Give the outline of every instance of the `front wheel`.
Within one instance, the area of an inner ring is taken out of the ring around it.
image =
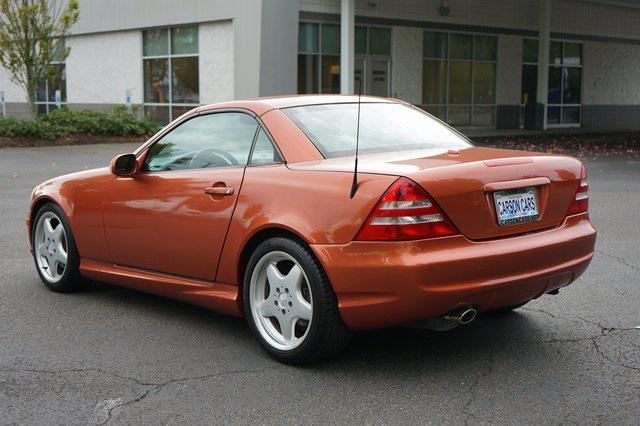
[[[86,286],[86,282],[81,276],[79,270],[80,258],[70,226],[64,212],[56,205],[52,203],[47,203],[39,209],[34,219],[32,231],[32,243],[34,259],[38,274],[46,286],[52,291],[65,293],[80,290]]]
[[[335,295],[320,264],[304,245],[293,239],[279,237],[267,240],[258,246],[249,260],[244,279],[244,303],[246,317],[250,327],[261,345],[271,356],[282,362],[293,364],[303,364],[321,360],[337,353],[347,344],[350,333],[344,325],[339,314]]]

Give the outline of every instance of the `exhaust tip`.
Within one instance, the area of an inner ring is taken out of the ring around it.
[[[445,320],[453,321],[461,325],[467,324],[471,322],[475,319],[477,312],[475,308],[469,307],[470,308],[457,309],[444,316]]]
[[[468,308],[460,313],[459,316],[459,322],[462,324],[467,324],[471,322],[475,319],[477,312],[476,310],[472,308]]]

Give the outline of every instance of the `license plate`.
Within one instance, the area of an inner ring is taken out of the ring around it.
[[[537,220],[539,215],[537,203],[536,189],[533,187],[521,188],[508,190],[496,191],[493,193],[498,222],[500,226],[517,224]]]

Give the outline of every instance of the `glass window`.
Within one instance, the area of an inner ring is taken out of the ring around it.
[[[563,63],[566,65],[581,65],[582,44],[578,43],[572,43],[566,42],[565,44],[564,42]]]
[[[169,103],[169,86],[168,63],[168,59],[145,59],[144,62],[144,101],[147,103]]]
[[[444,106],[425,106],[423,109],[430,114],[434,116],[443,121],[447,120],[446,119],[446,107]]]
[[[188,27],[179,27],[171,29],[171,50],[173,55],[192,54],[198,54],[198,27],[190,26]]]
[[[472,57],[473,39],[471,35],[455,34],[451,34],[449,38],[450,42],[450,46],[449,57],[453,59],[471,59]]]
[[[35,101],[37,105],[37,114],[46,114],[62,105],[66,104],[67,99],[66,88],[66,72],[65,55],[66,49],[64,39],[58,39],[56,44],[54,45],[53,60],[48,68],[48,77],[36,84],[35,93]],[[56,94],[60,95],[57,98]]]
[[[152,106],[145,105],[144,110],[145,116],[152,120],[162,124],[168,124],[172,119],[169,108],[168,106],[164,106],[150,105]]]
[[[299,23],[299,42],[298,51],[301,53],[318,53],[318,43],[319,39],[318,32],[318,24],[310,23]]]
[[[300,22],[299,27],[298,58],[298,94],[323,93],[340,93],[340,60],[341,42],[340,25],[329,23],[310,23]],[[391,52],[391,32],[390,28],[377,27],[355,26],[355,47],[356,55],[382,55],[389,56]],[[364,87],[365,92],[374,91],[373,86],[377,80],[368,81],[365,77]],[[357,63],[354,72],[354,80],[359,81],[358,73],[362,74],[362,66],[358,70]],[[388,84],[388,76],[383,77],[386,91]],[[357,57],[356,62],[361,59]]]
[[[451,125],[456,126],[470,126],[471,122],[470,115],[471,111],[471,107],[448,107],[448,121]]]
[[[143,170],[151,172],[236,166],[242,166],[246,165],[253,139],[258,126],[256,120],[247,114],[230,112],[203,115],[195,117],[179,125],[151,146],[145,160]]]
[[[532,39],[523,39],[523,62],[528,63],[538,63],[538,40]]]
[[[340,93],[340,56],[322,55],[321,80],[321,93]]]
[[[497,54],[497,37],[493,36],[442,33],[425,31],[423,35],[423,81],[422,108],[436,115],[451,124],[459,126],[492,126],[495,122],[496,63]]]
[[[449,63],[449,95],[448,100],[450,104],[471,104],[472,62],[461,62],[453,61]]]
[[[363,55],[367,53],[367,27],[357,26],[355,28],[355,53],[358,55]]]
[[[521,93],[522,97],[521,102],[523,105],[530,104],[535,104],[537,101],[537,65],[523,65],[522,72],[522,80]]]
[[[332,24],[323,24],[321,32],[321,45],[322,53],[329,54],[340,54],[340,26]]]
[[[576,124],[580,123],[580,107],[562,107],[562,124]]]
[[[549,54],[549,58],[550,64],[553,64],[558,65],[562,63],[562,42],[555,41],[551,41],[550,43]]]
[[[495,103],[495,87],[496,63],[474,63],[474,104],[491,104]]]
[[[446,95],[446,61],[438,60],[423,60],[423,85],[422,104],[447,104]]]
[[[359,151],[365,153],[389,152],[420,149],[441,149],[464,148],[470,146],[463,137],[421,111],[404,105],[392,103],[362,103],[360,112]],[[332,158],[353,155],[355,150],[356,126],[358,103],[330,104],[287,108],[282,110],[307,136],[314,144],[325,158]]]
[[[447,33],[443,33],[423,32],[423,56],[426,58],[447,58]]]
[[[562,67],[553,67],[549,67],[548,92],[548,98],[547,102],[550,104],[560,104],[562,99]]]
[[[298,94],[306,94],[317,93],[318,83],[318,55],[306,55],[300,54],[298,57]]]
[[[477,60],[484,60],[495,61],[497,54],[497,38],[492,36],[475,36],[474,58]]]
[[[251,156],[250,164],[270,164],[280,162],[282,161],[278,153],[264,130],[261,128],[258,133],[254,147]]]
[[[161,56],[168,55],[169,51],[168,44],[168,36],[167,38],[168,30],[166,29],[158,29],[154,30],[143,31],[143,56]]]
[[[143,31],[143,66],[145,115],[164,125],[199,104],[199,73],[198,36],[199,30],[197,26],[183,26],[174,28]],[[167,109],[155,108],[167,106]]]
[[[175,103],[186,103],[197,104],[199,101],[199,87],[198,64],[198,57],[181,57],[172,59],[172,101]]]
[[[473,112],[473,121],[472,125],[477,126],[487,126],[492,125],[495,121],[495,107],[474,107]]]
[[[561,117],[560,119],[561,111],[561,107],[557,107],[549,106],[547,110],[547,121],[548,125],[556,125],[561,124]]]
[[[563,70],[563,95],[562,104],[579,104],[581,101],[581,68],[569,67],[565,67]]]
[[[386,28],[374,27],[369,27],[369,54],[378,55],[390,55],[391,51],[391,33],[390,29]]]

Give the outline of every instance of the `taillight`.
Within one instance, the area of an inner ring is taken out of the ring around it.
[[[588,211],[588,203],[589,199],[588,190],[588,183],[586,178],[581,179],[581,180],[573,200],[572,201],[567,212],[567,215],[572,215],[580,213],[584,213]]]
[[[371,213],[356,237],[356,240],[367,241],[412,240],[448,236],[459,233],[441,210],[422,188],[414,182],[406,178],[399,178],[390,186]]]

